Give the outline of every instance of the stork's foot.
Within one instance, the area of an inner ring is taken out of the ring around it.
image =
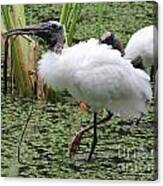
[[[87,132],[91,129],[95,127],[96,128],[94,124],[89,126],[88,126],[78,131],[72,140],[72,141],[69,148],[69,154],[70,158],[73,158],[75,155],[80,146],[80,144],[82,136],[85,132]],[[113,114],[114,113],[108,112],[108,116],[105,118],[96,123],[98,125],[102,123],[106,123],[105,122],[110,120],[112,118]],[[91,159],[91,157],[92,155],[97,142],[97,137],[95,137],[94,138],[92,145],[91,151],[89,157],[88,156],[88,161],[92,160]],[[94,129],[94,135],[96,136],[96,129]],[[96,115],[94,115],[94,122],[96,119]]]
[[[83,132],[81,129],[80,132],[79,130],[73,138],[69,148],[69,154],[70,158],[73,158],[75,155],[80,146],[81,138],[83,134]]]
[[[88,112],[90,108],[85,102],[80,102],[80,110],[83,112]]]

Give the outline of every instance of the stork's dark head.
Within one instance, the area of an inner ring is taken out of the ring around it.
[[[113,49],[116,49],[120,51],[122,56],[124,56],[125,52],[124,54],[124,49],[122,44],[120,40],[116,35],[115,37],[115,34],[111,32],[107,32],[103,34],[99,41],[101,42],[99,43],[104,43],[108,45],[111,45]]]
[[[64,41],[64,31],[63,27],[60,22],[54,21],[45,21],[47,22],[42,22],[34,25],[28,26],[24,28],[20,28],[14,29],[8,32],[7,34],[10,35],[33,35],[37,36],[41,38],[45,41],[49,48],[50,49],[54,48],[56,44],[58,44],[59,43],[63,45]]]
[[[145,68],[143,64],[143,60],[141,56],[138,56],[134,58],[131,62],[132,65],[136,68],[140,69],[145,70]]]

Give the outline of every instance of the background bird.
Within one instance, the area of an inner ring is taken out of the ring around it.
[[[64,31],[62,25],[55,21],[47,21],[49,22],[40,23],[27,28],[14,30],[13,32],[21,32],[24,34],[32,34],[40,37],[46,41],[49,49],[38,62],[38,70],[39,74],[50,87],[61,90],[67,89],[76,100],[86,102],[91,108],[94,116],[93,119],[93,124],[79,132],[72,141],[71,151],[75,151],[80,143],[81,136],[84,132],[93,128],[94,133],[93,136],[92,147],[88,159],[90,161],[97,142],[97,124],[102,122],[111,118],[113,114],[117,114],[124,119],[133,118],[139,118],[141,114],[146,112],[146,106],[147,100],[151,99],[152,94],[149,82],[149,76],[143,71],[133,67],[129,60],[124,59],[119,51],[105,44],[103,44],[98,40],[92,38],[85,42],[81,42],[71,47],[65,48],[63,47],[64,41]],[[108,112],[108,116],[101,121],[97,121],[97,110],[105,108]]]
[[[142,57],[142,61],[143,67],[137,66],[141,64],[139,63],[134,63],[134,66],[139,68],[143,68],[146,69],[149,74],[151,74],[151,79],[153,79],[152,77],[155,73],[157,69],[157,46],[157,30],[156,26],[152,25],[150,25],[139,30],[134,33],[129,40],[125,49],[125,53],[124,58],[133,60],[134,58],[138,58],[138,56],[140,61]],[[150,68],[151,69],[151,73],[150,70]],[[151,68],[152,67],[152,70]]]

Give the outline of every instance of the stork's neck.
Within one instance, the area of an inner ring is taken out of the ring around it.
[[[63,45],[64,47],[63,43],[57,42],[53,48],[50,49],[55,52],[57,54],[61,54],[62,53]]]
[[[65,35],[61,34],[57,36],[57,39],[51,39],[51,47],[50,45],[49,49],[57,54],[61,54],[62,52],[62,50],[64,46],[64,36]]]

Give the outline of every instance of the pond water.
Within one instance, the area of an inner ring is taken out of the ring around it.
[[[92,118],[91,113],[81,112],[78,104],[73,101],[70,96],[64,96],[64,97],[53,102],[53,103],[36,100],[27,99],[13,96],[2,96],[2,176],[38,177],[61,178],[108,179],[122,179],[153,180],[156,176],[156,146],[157,132],[156,134],[157,125],[154,120],[153,105],[152,102],[149,108],[149,113],[143,117],[139,124],[135,125],[135,121],[121,121],[118,117],[114,117],[111,121],[98,128],[98,143],[92,161],[86,162],[90,149],[92,137],[92,132],[87,133],[83,136],[81,146],[74,159],[70,161],[68,154],[69,145],[76,130],[77,130],[82,126],[87,126]],[[32,115],[31,115],[21,148],[21,160],[24,164],[19,164],[17,158],[17,146],[23,127],[26,122],[32,108]],[[101,111],[99,118],[103,117],[106,113]],[[32,166],[28,164],[33,164]]]

